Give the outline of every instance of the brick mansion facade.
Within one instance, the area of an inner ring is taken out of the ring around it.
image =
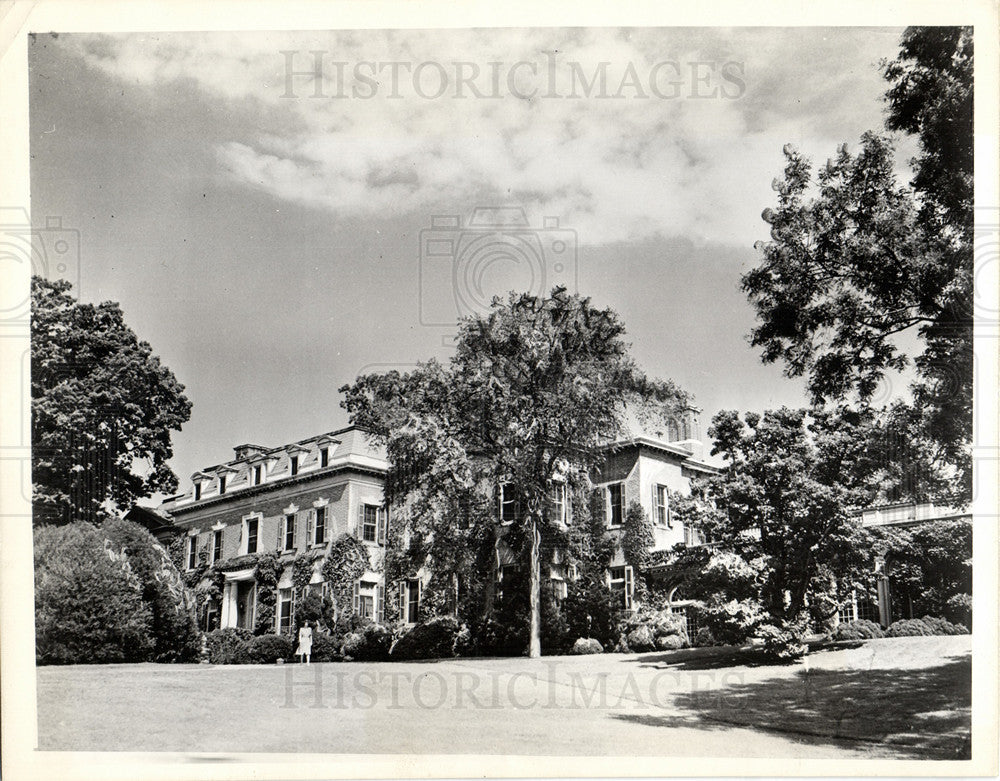
[[[383,487],[389,464],[384,453],[361,428],[349,427],[282,446],[269,447],[247,444],[235,447],[233,459],[194,472],[187,490],[165,500],[157,511],[136,507],[131,515],[164,537],[180,535],[183,547],[183,569],[189,572],[213,566],[222,573],[220,594],[210,600],[199,619],[202,629],[257,626],[256,555],[275,552],[284,568],[277,584],[273,632],[291,631],[296,592],[291,562],[305,558],[313,563],[307,591],[327,592],[320,565],[333,542],[347,534],[366,548],[372,566],[354,582],[353,612],[376,621],[385,620],[387,598],[398,601],[398,614],[406,624],[418,621],[421,588],[429,573],[415,572],[395,583],[385,583],[383,575],[387,527],[393,520],[384,500]],[[637,501],[653,523],[653,550],[667,550],[679,543],[700,544],[697,532],[674,521],[669,504],[670,491],[688,493],[692,477],[716,471],[703,460],[696,410],[690,409],[680,422],[666,430],[650,431],[632,421],[623,437],[607,446],[605,463],[595,483],[604,501],[604,523],[613,535],[623,526],[627,506]],[[635,575],[626,564],[619,545],[607,571],[607,584],[618,596],[623,609],[636,609],[633,597]],[[575,574],[557,563],[547,575],[557,594]],[[501,524],[513,510],[500,488],[497,512]],[[565,495],[557,491],[552,500],[562,506],[567,524],[572,522]],[[497,580],[502,582],[504,568],[512,564],[509,558],[498,561]]]

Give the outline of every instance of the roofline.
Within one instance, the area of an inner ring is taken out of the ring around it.
[[[299,475],[293,478],[285,478],[244,489],[206,499],[199,500],[190,504],[179,507],[171,507],[169,513],[175,517],[179,515],[225,503],[235,499],[255,496],[266,493],[277,487],[287,487],[311,482],[315,480],[344,472],[355,472],[383,478],[387,470],[353,463],[346,463],[333,466],[319,472],[311,472]],[[175,498],[180,498],[187,495],[183,494],[165,500],[164,504]]]
[[[227,467],[231,464],[248,462],[254,455],[265,456],[284,451],[289,447],[300,446],[304,443],[317,441],[327,437],[332,438],[350,431],[359,431],[371,435],[376,435],[374,431],[366,427],[358,425],[352,425],[337,430],[307,437],[300,440],[273,447],[250,445],[263,451],[263,453],[256,453],[244,458],[236,458],[198,470],[200,472],[209,473]],[[238,445],[237,447],[243,447],[247,445]]]
[[[683,457],[683,465],[715,474],[721,471],[719,467],[694,459],[692,452],[680,446],[641,436],[621,440],[617,440],[601,447],[605,450],[615,450],[631,447],[646,448],[663,451],[671,454]]]

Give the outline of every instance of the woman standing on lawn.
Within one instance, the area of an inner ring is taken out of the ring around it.
[[[298,638],[298,647],[296,650],[296,655],[300,656],[300,661],[304,661],[307,665],[310,663],[312,638],[312,628],[308,622],[300,628]]]

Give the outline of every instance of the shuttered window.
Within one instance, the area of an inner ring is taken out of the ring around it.
[[[313,537],[315,544],[324,544],[326,540],[326,507],[320,507],[315,510],[314,527]]]

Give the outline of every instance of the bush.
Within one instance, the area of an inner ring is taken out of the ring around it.
[[[104,535],[89,523],[79,522],[58,527],[48,526],[34,530],[35,609],[36,659],[39,664],[79,664],[145,661],[150,658],[156,646],[152,632],[153,618],[150,606],[142,600],[142,585],[124,557],[105,547]]]
[[[603,648],[600,642],[592,638],[579,638],[574,643],[571,650],[571,654],[579,655],[598,654],[603,653]]]
[[[389,657],[393,639],[392,632],[387,628],[378,624],[370,623],[362,629],[348,634],[344,641],[342,651],[343,655],[355,661],[386,661]]]
[[[341,651],[342,641],[329,634],[317,632],[314,632],[312,644],[311,662],[325,662],[338,661],[343,658]]]
[[[656,639],[655,643],[658,650],[677,650],[686,647],[688,643],[683,636],[674,634],[661,636]]]
[[[247,653],[251,663],[260,664],[274,664],[280,659],[290,659],[293,649],[292,639],[286,635],[264,634],[252,638],[249,642]]]
[[[212,631],[206,634],[209,656],[209,661],[213,664],[250,664],[250,642],[254,635],[249,630],[237,628],[226,628]]]
[[[615,602],[614,596],[603,581],[593,579],[573,582],[568,585],[568,597],[562,601],[561,610],[567,624],[567,636],[572,637],[593,638],[597,640],[606,648],[613,647],[619,636],[616,616],[618,608]]]
[[[782,663],[790,662],[800,658],[806,654],[808,649],[804,641],[807,625],[805,620],[800,619],[793,621],[782,621],[778,623],[766,623],[758,627],[753,638],[759,642],[758,651],[766,660]]]
[[[457,619],[452,616],[437,616],[412,628],[392,646],[391,655],[393,659],[408,660],[446,658],[454,657],[456,640],[461,628]]]
[[[125,556],[129,566],[139,583],[143,600],[150,609],[153,646],[150,660],[160,662],[191,661],[196,659],[200,651],[200,637],[196,623],[193,600],[187,590],[181,575],[173,563],[168,552],[148,530],[133,522],[112,518],[103,523],[101,531],[113,550]]]
[[[643,652],[656,648],[672,650],[685,647],[689,644],[686,629],[686,619],[682,616],[671,612],[668,608],[657,610],[642,610],[629,616],[622,622],[621,629],[622,640],[617,647],[622,651]]]
[[[655,649],[655,638],[650,628],[644,625],[641,625],[628,632],[625,636],[625,641],[628,648],[634,652],[643,652]]]
[[[693,643],[693,645],[697,647],[707,647],[714,646],[718,644],[711,631],[706,627],[700,627],[697,631]]]
[[[894,622],[885,632],[885,637],[899,637],[945,635],[968,634],[964,626],[953,624],[941,618],[926,617],[922,619],[904,619]]]
[[[759,603],[753,600],[729,600],[724,602],[714,601],[691,609],[695,610],[700,624],[709,630],[717,642],[723,645],[744,645],[767,619],[767,615]]]
[[[880,625],[869,620],[862,619],[857,621],[846,622],[839,624],[833,634],[833,639],[838,641],[845,640],[861,640],[882,638],[886,635]]]
[[[938,635],[960,635],[969,634],[968,630],[964,625],[958,624],[954,624],[944,618],[924,616],[921,620],[926,624],[933,634]]]

